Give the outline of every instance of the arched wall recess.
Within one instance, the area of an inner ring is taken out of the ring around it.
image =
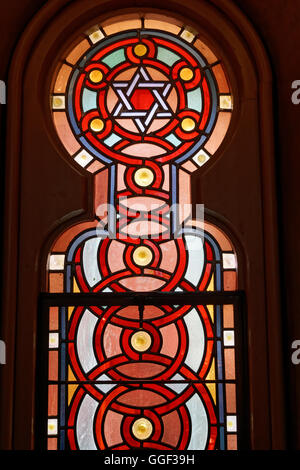
[[[44,7],[29,26],[16,50],[9,81],[9,101],[7,163],[7,219],[5,277],[3,338],[6,342],[11,363],[15,363],[15,371],[8,368],[2,370],[3,380],[7,385],[1,396],[3,426],[1,438],[5,448],[32,448],[34,440],[36,342],[38,293],[45,288],[42,282],[47,253],[56,235],[73,222],[85,221],[91,217],[91,179],[70,167],[62,147],[57,143],[50,118],[47,114],[49,89],[52,75],[49,71],[49,64],[55,64],[55,59],[68,41],[70,45],[84,23],[87,28],[95,23],[95,17],[104,19],[124,5],[119,2],[102,2],[88,1],[80,5],[54,1]],[[204,200],[209,209],[223,218],[224,222],[240,241],[244,255],[239,273],[239,285],[246,293],[248,318],[247,325],[249,375],[249,396],[251,449],[284,447],[281,363],[280,352],[280,321],[277,283],[276,226],[274,198],[272,133],[271,78],[268,63],[261,45],[254,31],[237,9],[227,2],[190,2],[188,7],[179,1],[166,2],[165,9],[197,26],[208,38],[222,56],[237,98],[237,111],[233,117],[232,133],[227,136],[215,159],[196,177],[201,189],[197,191],[193,202]],[[128,9],[159,8],[159,2],[127,2]],[[22,116],[18,122],[15,116]],[[253,193],[248,197],[250,187]]]

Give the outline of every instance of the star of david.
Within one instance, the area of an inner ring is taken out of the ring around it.
[[[147,131],[155,118],[169,118],[173,116],[173,113],[167,101],[166,101],[172,85],[168,82],[164,81],[154,81],[143,67],[140,67],[133,76],[130,81],[122,81],[113,83],[112,86],[119,98],[119,100],[115,106],[112,113],[114,117],[121,118],[129,118],[133,120],[139,130],[143,133]]]

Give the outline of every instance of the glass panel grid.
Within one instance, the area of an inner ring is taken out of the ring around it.
[[[57,133],[72,160],[83,169],[94,174],[94,202],[95,220],[69,228],[55,242],[50,254],[48,266],[48,291],[60,301],[49,308],[47,352],[48,414],[47,429],[48,449],[111,449],[152,448],[164,450],[236,449],[239,438],[240,420],[237,403],[237,368],[236,353],[240,339],[236,331],[237,311],[235,302],[225,304],[224,298],[237,289],[237,262],[233,246],[224,233],[212,224],[191,218],[191,209],[182,209],[191,203],[191,173],[206,164],[214,155],[224,139],[231,121],[233,98],[223,65],[192,27],[177,20],[153,13],[143,15],[129,14],[110,19],[89,29],[66,55],[58,70],[50,100],[51,113]],[[105,307],[79,301],[82,295],[102,295],[113,293],[114,302]],[[174,305],[177,293],[202,294],[200,303]],[[169,294],[167,303],[144,303],[155,290]],[[143,300],[129,304],[124,301],[128,293],[140,293]],[[204,302],[204,296],[222,294],[219,302]],[[73,303],[61,303],[66,294],[77,300]],[[121,298],[119,305],[115,305],[118,294]]]
[[[57,370],[56,375],[49,372],[48,391],[48,448],[54,448],[54,436],[59,449],[95,449],[110,450],[153,447],[171,450],[236,449],[239,426],[237,415],[237,384],[235,370],[236,347],[226,345],[226,333],[236,331],[232,315],[230,320],[231,330],[224,329],[229,312],[238,315],[233,305],[227,304],[225,309],[221,305],[175,306],[85,306],[50,307],[48,311],[51,317],[54,307],[58,312],[60,331],[60,345],[55,356],[52,346],[48,350],[50,371]],[[141,416],[147,421],[135,424]],[[134,342],[133,337],[138,333],[139,337]],[[226,370],[231,370],[231,375],[227,376]],[[174,324],[174,313],[177,318]]]

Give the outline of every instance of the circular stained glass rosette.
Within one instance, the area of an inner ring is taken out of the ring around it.
[[[91,45],[67,70],[68,56],[64,65],[68,78],[64,95],[60,106],[55,104],[60,97],[59,93],[53,93],[52,105],[55,124],[61,139],[76,161],[88,169],[91,162],[96,160],[103,165],[118,162],[129,165],[140,165],[142,160],[154,160],[158,163],[174,162],[181,163],[192,158],[200,166],[212,155],[224,137],[216,144],[205,146],[217,127],[216,134],[220,134],[220,125],[217,125],[220,115],[227,113],[225,127],[229,125],[228,115],[231,114],[231,106],[226,108],[219,104],[231,99],[223,70],[217,61],[211,65],[196,45],[185,41],[182,37],[163,31],[148,29],[126,31],[104,37],[95,44]],[[220,75],[226,83],[227,96],[220,87]],[[68,131],[62,131],[62,126],[68,126]],[[65,113],[65,120],[57,113]]]

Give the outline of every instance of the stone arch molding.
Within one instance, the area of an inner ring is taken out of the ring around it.
[[[2,371],[7,387],[1,397],[1,405],[4,427],[0,435],[5,447],[32,448],[34,441],[34,433],[31,425],[34,414],[33,400],[35,376],[35,347],[21,339],[22,328],[27,321],[26,329],[29,338],[35,337],[36,325],[36,301],[40,286],[40,271],[35,269],[27,307],[20,307],[20,299],[11,293],[22,292],[22,274],[17,253],[22,253],[23,242],[14,228],[20,225],[19,214],[23,212],[19,193],[14,189],[20,185],[20,175],[26,174],[27,160],[21,160],[22,150],[21,140],[22,122],[14,117],[22,115],[24,100],[33,95],[39,96],[39,113],[49,107],[48,98],[41,94],[45,86],[50,87],[51,73],[47,74],[49,64],[66,43],[71,44],[82,24],[93,26],[96,17],[105,19],[118,11],[123,11],[124,2],[90,0],[77,3],[55,0],[44,5],[28,26],[17,46],[11,66],[8,85],[8,132],[7,136],[6,203],[5,211],[6,223],[4,273],[8,287],[5,291],[3,303],[3,336],[7,346],[7,355],[16,365],[15,378],[12,370],[6,369]],[[263,347],[264,355],[279,364],[281,360],[278,354],[280,339],[280,322],[278,300],[274,294],[278,283],[277,274],[277,242],[274,236],[276,224],[273,169],[273,148],[271,110],[271,85],[272,79],[269,64],[263,47],[253,28],[233,3],[222,0],[208,1],[192,1],[187,5],[178,0],[166,2],[165,10],[191,20],[191,24],[210,32],[209,39],[217,50],[222,50],[230,77],[238,100],[234,128],[239,125],[238,117],[242,116],[245,104],[250,100],[259,100],[259,121],[261,136],[259,147],[264,221],[263,232],[264,264],[272,274],[266,277],[265,288],[265,316],[268,328],[262,335],[266,341],[272,336],[269,348]],[[251,441],[252,448],[281,448],[285,437],[277,430],[282,429],[283,415],[277,403],[282,403],[281,371],[274,373],[265,360],[265,371],[271,385],[264,403],[257,405],[255,387],[258,382],[257,374],[253,369],[255,350],[249,349],[250,372],[250,407],[252,416]],[[25,406],[24,418],[25,430],[18,427],[18,413],[21,409],[22,362],[19,358],[22,349],[31,365],[24,390]],[[65,220],[62,216],[51,228],[52,233],[58,232],[58,225],[67,227],[71,217],[81,221],[86,219],[86,209],[71,213]],[[148,8],[152,10],[160,7],[159,2],[139,2],[127,1],[127,11]],[[51,130],[50,118],[42,123],[45,134],[58,152],[62,153]],[[260,414],[267,405],[268,425],[264,434],[256,432],[262,420]],[[23,80],[34,71],[35,79],[30,92],[23,88]],[[243,286],[247,292],[252,288],[250,276],[246,274]],[[229,146],[235,134],[230,134],[226,142]],[[238,233],[237,227],[231,223],[233,232]],[[252,310],[250,300],[247,308]],[[39,256],[34,258],[37,265]],[[32,311],[28,318],[28,308]],[[255,327],[250,321],[250,329]],[[46,255],[40,254],[44,261]],[[13,406],[16,411],[13,418]]]

